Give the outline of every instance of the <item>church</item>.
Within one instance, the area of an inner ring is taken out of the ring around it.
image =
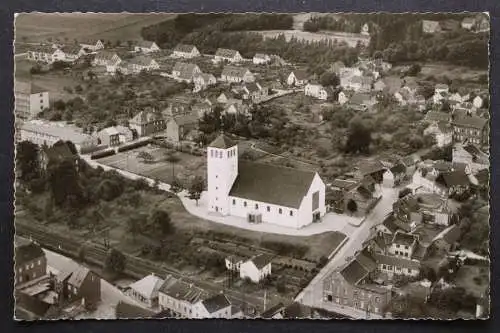
[[[325,203],[325,185],[317,172],[299,170],[291,168],[238,160],[238,147],[236,143],[224,134],[220,134],[207,148],[208,211],[212,213],[217,213],[223,216],[232,216],[243,217],[250,223],[269,223],[291,228],[299,229],[314,222],[319,222],[326,212]]]

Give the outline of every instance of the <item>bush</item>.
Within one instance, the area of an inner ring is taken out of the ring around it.
[[[130,144],[121,146],[118,148],[118,152],[122,152],[145,146],[151,143],[151,141],[149,140],[145,140],[143,141],[135,142]]]
[[[115,155],[116,153],[114,149],[110,149],[112,150],[101,151],[103,152],[98,152],[91,154],[91,158],[92,160],[101,158],[109,156]]]
[[[85,147],[81,148],[80,153],[80,154],[84,155],[85,154],[90,154],[94,152],[100,151],[109,147],[106,145],[99,145],[97,146],[93,146]]]

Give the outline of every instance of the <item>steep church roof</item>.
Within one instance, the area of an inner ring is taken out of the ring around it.
[[[235,146],[236,144],[235,142],[225,135],[224,134],[220,134],[217,138],[208,145],[209,147],[221,149],[226,149]]]

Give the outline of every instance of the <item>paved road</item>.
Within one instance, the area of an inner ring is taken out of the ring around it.
[[[323,281],[329,274],[347,262],[354,255],[356,251],[361,250],[363,242],[370,236],[371,231],[371,227],[382,222],[385,217],[392,211],[392,204],[397,200],[399,188],[393,189],[382,189],[382,198],[370,213],[362,224],[358,227],[350,225],[346,225],[345,229],[341,232],[351,235],[349,240],[346,243],[333,258],[319,273],[301,293],[297,296],[296,300],[306,305],[324,309],[341,313],[349,316],[356,317],[360,315],[358,311],[352,311],[348,308],[344,309],[338,308],[331,304],[323,302]]]

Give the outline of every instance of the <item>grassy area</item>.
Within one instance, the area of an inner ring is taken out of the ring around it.
[[[465,265],[460,268],[455,279],[455,283],[458,287],[462,287],[470,293],[476,297],[480,297],[485,290],[489,284],[490,279],[489,276],[489,267],[485,266],[477,266]]]

